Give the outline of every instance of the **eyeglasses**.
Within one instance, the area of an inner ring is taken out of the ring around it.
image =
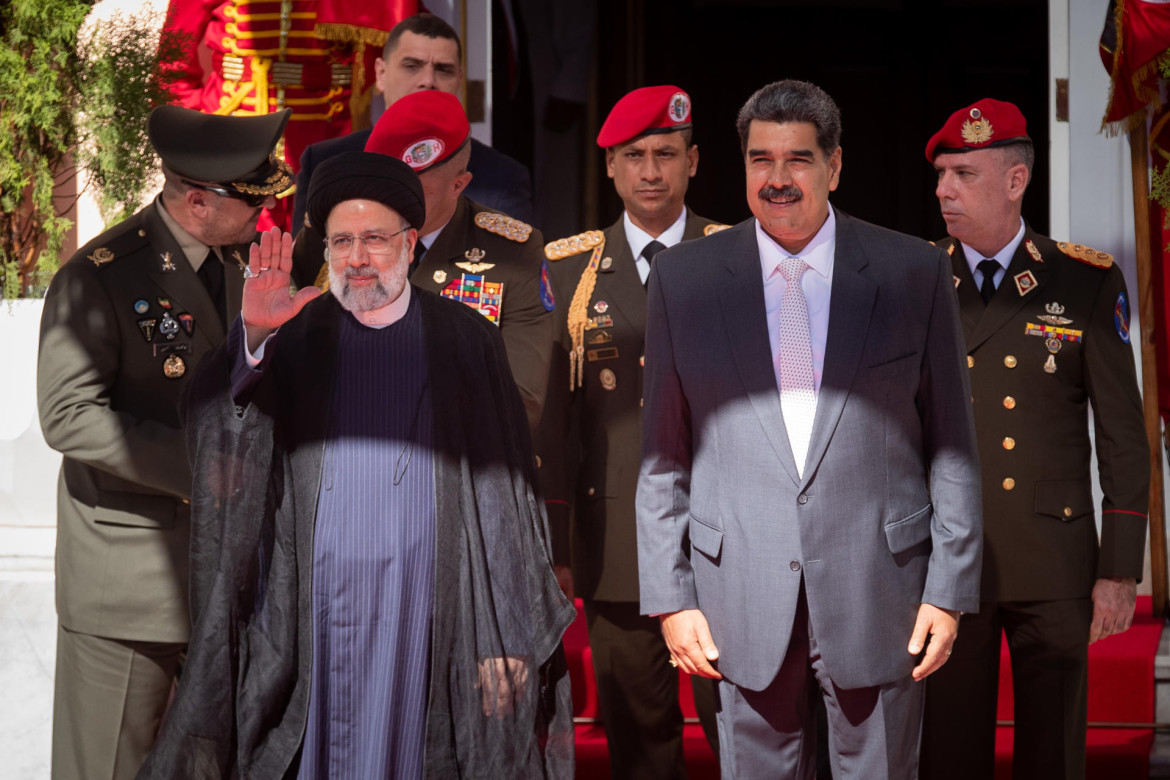
[[[394,249],[392,238],[411,228],[407,226],[393,233],[388,233],[373,231],[354,236],[349,234],[336,234],[324,240],[331,259],[346,259],[352,252],[356,241],[360,241],[368,255],[386,255],[391,253]]]
[[[183,183],[194,188],[214,193],[221,196],[239,200],[252,207],[258,207],[264,205],[268,198],[273,196],[265,194],[253,194],[241,192],[214,185],[204,184],[197,183],[186,179],[181,179]]]

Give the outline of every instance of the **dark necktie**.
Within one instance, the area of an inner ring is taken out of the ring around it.
[[[980,289],[980,293],[985,306],[988,305],[996,290],[994,277],[1001,267],[997,261],[989,259],[985,259],[978,263],[977,268],[983,275],[983,280]]]
[[[197,275],[205,288],[217,311],[221,323],[226,327],[226,302],[224,290],[224,272],[222,264],[218,257],[213,251],[209,250],[208,254],[198,270]]]
[[[427,250],[427,249],[420,237],[416,242],[413,255],[408,272],[408,278],[413,276]]]
[[[646,245],[642,251],[642,255],[652,267],[655,256],[662,250],[666,248],[664,244],[656,240],[653,240]],[[644,287],[648,281],[649,275],[644,282]]]

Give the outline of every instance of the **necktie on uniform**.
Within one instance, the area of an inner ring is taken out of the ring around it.
[[[662,250],[666,248],[664,244],[656,240],[651,240],[643,249],[641,254],[652,267],[655,256]],[[646,280],[643,282],[644,286],[648,283],[649,276],[647,275]]]
[[[224,288],[224,270],[220,260],[213,250],[209,250],[208,254],[198,270],[197,275],[215,306],[221,323],[226,327],[226,300]]]
[[[811,436],[816,407],[816,398],[807,304],[801,284],[802,276],[809,267],[801,258],[787,257],[780,263],[779,270],[787,282],[779,312],[780,326],[780,399],[785,424],[798,472],[802,476]]]
[[[985,306],[988,305],[996,290],[994,279],[995,274],[999,271],[1001,267],[999,263],[992,259],[984,259],[978,263],[977,268],[982,274],[983,278],[980,288],[980,293]]]
[[[413,256],[408,271],[408,278],[413,276],[427,250],[427,249],[421,239],[417,239],[415,244]]]

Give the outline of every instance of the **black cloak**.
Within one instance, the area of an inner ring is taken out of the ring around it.
[[[231,357],[243,333],[238,321],[223,345],[202,363],[188,390],[183,409],[193,473],[190,601],[193,627],[188,657],[175,698],[156,744],[138,777],[279,778],[294,774],[307,718],[312,646],[311,588],[313,533],[341,317],[351,317],[330,294],[313,301],[272,340],[263,376],[246,406],[237,407],[230,390]],[[421,312],[434,414],[436,557],[425,753],[426,778],[572,778],[573,728],[568,674],[559,640],[575,614],[551,570],[544,513],[534,494],[535,472],[526,419],[497,328],[467,306],[412,288]],[[503,676],[483,676],[492,659],[512,658]]]

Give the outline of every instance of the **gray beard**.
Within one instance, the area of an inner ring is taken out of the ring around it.
[[[384,274],[378,274],[378,282],[370,287],[355,288],[350,286],[349,277],[344,270],[336,272],[331,268],[329,272],[330,290],[343,308],[355,314],[371,311],[384,307],[392,301],[389,291],[386,286],[386,280]]]

